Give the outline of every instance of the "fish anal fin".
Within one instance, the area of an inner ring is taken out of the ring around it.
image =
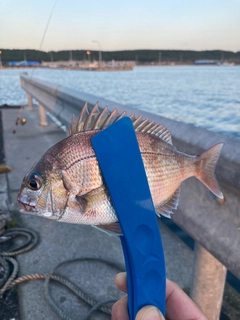
[[[117,236],[121,236],[122,234],[122,232],[119,222],[114,222],[114,223],[103,225],[93,225],[93,227],[108,234],[109,235]]]
[[[171,210],[177,209],[178,204],[179,200],[180,192],[180,188],[178,188],[168,200],[162,204],[159,204],[161,205],[155,207],[156,212],[159,217],[161,215],[166,217],[168,218],[171,218],[171,214],[173,214],[173,211]]]

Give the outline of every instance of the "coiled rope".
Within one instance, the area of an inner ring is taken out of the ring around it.
[[[32,280],[44,280],[44,295],[49,304],[59,317],[65,320],[74,320],[67,315],[64,311],[60,309],[51,297],[49,289],[51,280],[59,283],[66,287],[74,294],[90,306],[91,308],[87,314],[82,320],[89,320],[96,311],[100,311],[108,315],[111,315],[111,305],[118,299],[106,299],[98,301],[91,297],[84,290],[73,283],[68,279],[56,273],[57,270],[67,265],[75,262],[92,261],[104,263],[114,268],[118,271],[124,271],[124,267],[112,261],[98,257],[93,257],[87,256],[71,260],[68,260],[61,263],[54,268],[50,274],[35,274],[23,276],[16,279],[18,268],[18,263],[13,257],[17,255],[22,254],[32,249],[38,243],[38,236],[35,231],[23,228],[14,228],[6,229],[5,225],[1,222],[9,220],[6,215],[0,213],[0,223],[1,227],[0,232],[0,275],[3,275],[0,279],[0,299],[2,299],[6,291],[21,283]],[[14,240],[20,237],[25,239],[21,244],[14,244]],[[11,243],[6,250],[2,250],[4,244],[6,248],[9,241]],[[10,275],[11,268],[12,270]]]

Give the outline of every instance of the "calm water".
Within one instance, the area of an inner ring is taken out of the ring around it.
[[[52,70],[46,69],[24,70],[35,77],[37,77],[98,96],[141,109],[146,110],[159,115],[188,123],[240,139],[240,67],[206,66],[175,66],[173,67],[138,67],[131,71],[107,72],[78,71],[74,70]],[[0,105],[5,103],[10,104],[15,104],[26,103],[26,98],[24,93],[20,87],[19,75],[23,70],[0,70]]]

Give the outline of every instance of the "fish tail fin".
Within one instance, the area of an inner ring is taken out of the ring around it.
[[[224,196],[220,189],[214,173],[215,167],[220,155],[220,153],[224,144],[220,143],[213,146],[199,155],[199,157],[197,161],[199,166],[200,166],[198,174],[196,176],[208,189],[220,199],[224,199]]]

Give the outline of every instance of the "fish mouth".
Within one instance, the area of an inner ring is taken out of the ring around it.
[[[31,205],[27,203],[25,203],[19,200],[17,200],[18,204],[20,205],[21,209],[20,211],[24,213],[30,213],[35,212],[37,211],[35,206]]]
[[[58,220],[58,217],[53,215],[52,212],[45,212],[44,214],[38,211],[38,209],[33,205],[28,204],[30,203],[25,203],[19,200],[17,200],[17,201],[20,206],[21,207],[20,212],[26,214],[31,214],[40,216],[44,216],[50,219],[54,220]]]

